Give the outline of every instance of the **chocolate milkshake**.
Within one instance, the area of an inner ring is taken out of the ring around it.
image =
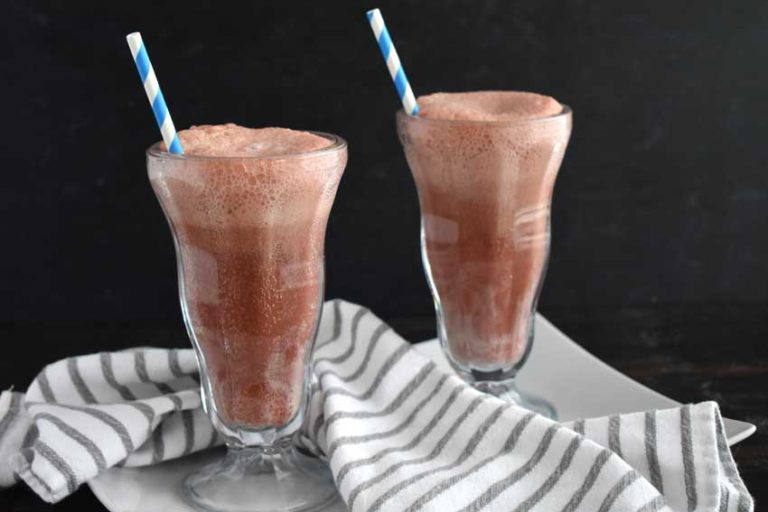
[[[305,370],[313,343],[323,295],[323,253],[326,224],[347,156],[345,143],[338,137],[278,128],[253,129],[230,125],[192,127],[178,133],[185,153],[181,156],[169,155],[158,145],[147,151],[150,182],[174,231],[178,259],[181,302],[186,322],[202,365],[208,412],[223,434],[247,442],[247,432],[268,429],[295,429],[301,420],[308,376]]]
[[[532,317],[548,257],[550,209],[553,186],[572,129],[570,110],[550,97],[524,92],[488,91],[463,93],[439,93],[418,98],[420,113],[418,117],[398,113],[398,130],[418,191],[422,216],[422,246],[425,268],[437,308],[439,337],[452,363],[467,379],[477,381],[511,379],[521,365],[529,349],[532,336]]]

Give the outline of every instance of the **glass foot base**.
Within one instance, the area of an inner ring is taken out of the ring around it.
[[[186,498],[197,510],[209,512],[261,512],[272,511],[279,512],[320,511],[340,500],[327,465],[318,459],[303,455],[290,442],[270,447],[230,447],[222,460],[207,466],[188,476],[184,482],[183,487]]]
[[[522,393],[518,388],[514,380],[508,380],[504,381],[476,381],[471,384],[480,391],[490,394],[508,402],[512,402],[522,407],[544,416],[553,420],[557,420],[557,412],[553,405],[543,398],[534,395]]]

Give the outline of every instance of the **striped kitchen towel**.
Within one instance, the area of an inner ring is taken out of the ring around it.
[[[299,440],[328,460],[341,495],[352,511],[436,510],[441,511],[655,511],[753,511],[753,503],[739,476],[726,443],[717,405],[709,402],[672,409],[584,420],[562,425],[474,390],[455,376],[446,374],[417,352],[367,309],[340,300],[326,303],[319,331],[309,415]],[[220,443],[201,408],[194,356],[191,350],[141,349],[69,358],[46,367],[24,395],[6,391],[0,397],[0,485],[8,485],[19,476],[47,501],[57,501],[97,474],[114,465],[139,466],[171,459]]]

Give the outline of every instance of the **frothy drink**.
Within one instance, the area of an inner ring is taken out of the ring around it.
[[[418,118],[399,113],[398,128],[408,162],[417,185],[422,215],[422,244],[426,268],[438,309],[440,338],[455,366],[467,372],[511,374],[521,364],[529,345],[533,312],[548,255],[550,206],[553,186],[571,130],[570,112],[553,98],[532,93],[490,91],[462,93],[441,93],[419,97],[418,102],[421,110]]]
[[[326,223],[346,161],[346,147],[336,138],[279,128],[252,129],[231,125],[201,126],[178,132],[185,154],[176,158],[158,150],[148,151],[150,181],[175,232],[182,302],[188,327],[205,369],[217,419],[231,429],[244,428],[255,429],[282,426],[295,418],[301,406],[305,389],[305,366],[314,338],[323,292],[323,248]]]

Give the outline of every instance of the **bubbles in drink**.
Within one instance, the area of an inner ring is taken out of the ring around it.
[[[326,223],[346,160],[346,151],[319,151],[332,145],[332,140],[315,134],[278,128],[252,129],[231,125],[195,127],[178,133],[186,152],[184,158],[168,158],[150,166],[150,180],[174,228],[177,240],[187,319],[203,355],[211,383],[217,415],[228,425],[255,428],[284,425],[297,413],[304,387],[304,369],[320,308],[323,278],[323,247]]]
[[[546,262],[549,242],[549,209],[554,182],[570,132],[570,116],[558,116],[564,108],[553,98],[536,94],[504,91],[484,91],[465,93],[441,93],[419,97],[420,117],[400,116],[398,128],[408,162],[417,185],[421,207],[426,257],[433,291],[439,300],[442,326],[441,333],[450,355],[460,366],[489,372],[514,368],[526,352],[533,309]]]

